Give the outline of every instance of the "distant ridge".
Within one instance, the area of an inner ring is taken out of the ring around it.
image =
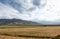
[[[19,19],[0,19],[0,25],[13,25],[11,24],[20,25],[38,25],[40,24],[35,22],[29,21],[27,21]]]

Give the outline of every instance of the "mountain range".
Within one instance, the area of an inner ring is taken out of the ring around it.
[[[33,22],[31,21],[27,21],[19,19],[0,19],[0,25],[39,25],[39,23]]]

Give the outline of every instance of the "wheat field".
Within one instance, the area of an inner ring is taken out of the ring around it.
[[[7,26],[3,27],[5,26],[0,26],[0,39],[53,39],[50,37],[54,37],[60,35],[60,26],[51,26],[47,27],[49,26],[43,27],[37,26],[33,27],[35,26],[28,27],[26,26],[20,27],[13,27],[15,26],[11,27],[13,26],[9,27]]]

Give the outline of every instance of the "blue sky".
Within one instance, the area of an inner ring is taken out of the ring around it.
[[[13,18],[25,20],[32,21],[45,24],[60,24],[60,7],[59,3],[60,5],[60,0],[0,0],[0,19],[13,19]]]

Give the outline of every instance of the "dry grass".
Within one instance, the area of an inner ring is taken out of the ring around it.
[[[0,31],[0,39],[42,39],[40,37],[44,36],[47,37],[54,37],[58,35],[60,35],[60,26],[56,26],[52,27],[53,26],[49,27],[32,27],[28,28],[30,27],[26,28],[27,27],[23,28],[6,28],[2,29],[1,27]],[[1,35],[2,35],[2,36],[1,37]],[[8,36],[5,36],[6,35]]]

